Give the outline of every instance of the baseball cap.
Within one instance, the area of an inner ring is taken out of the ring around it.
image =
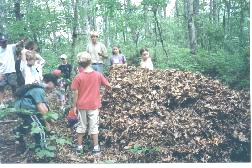
[[[5,35],[1,35],[0,38],[0,42],[6,42],[7,41],[7,37]]]
[[[67,59],[67,55],[65,54],[63,54],[59,56],[61,57],[59,58],[63,59]]]

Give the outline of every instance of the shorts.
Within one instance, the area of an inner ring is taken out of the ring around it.
[[[83,134],[86,133],[87,127],[89,127],[89,129],[88,133],[91,134],[97,134],[99,133],[98,129],[99,125],[99,110],[97,109],[95,110],[79,110],[78,113],[78,120],[76,132],[79,133]]]
[[[5,86],[10,85],[12,87],[17,87],[17,77],[15,72],[11,73],[3,74],[3,78],[0,82],[0,91],[3,91],[5,87]]]

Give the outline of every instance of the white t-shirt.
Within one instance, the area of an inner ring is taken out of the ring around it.
[[[98,53],[103,53],[106,57],[107,53],[107,50],[105,46],[105,45],[100,42],[96,42],[98,43],[95,45],[94,45],[90,42],[87,46],[87,52],[90,53],[91,57],[92,64],[93,63],[103,63],[104,58],[101,57],[103,56],[99,56]]]
[[[12,44],[10,45],[6,45],[8,46],[4,49],[0,47],[0,73],[4,74],[16,72],[15,67],[15,65],[14,52],[16,48],[16,44]]]
[[[39,74],[40,81],[44,80],[43,79],[43,72],[42,72],[44,64],[45,64],[45,61],[40,54],[36,53],[36,56],[39,60],[36,61],[34,67],[35,65],[35,67]]]
[[[21,61],[20,66],[20,71],[21,71],[25,81],[25,85],[26,84],[41,83],[41,81],[39,73],[36,68],[35,66],[30,66],[32,67],[27,66],[27,63],[23,61]]]
[[[151,70],[155,69],[153,68],[153,64],[151,59],[149,56],[149,59],[148,57],[146,61],[141,60],[140,67],[142,68],[146,68]]]

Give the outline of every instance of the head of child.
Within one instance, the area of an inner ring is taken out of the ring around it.
[[[29,50],[25,52],[26,59],[27,63],[27,66],[32,67],[34,65],[37,58],[34,52],[33,51],[29,51]]]
[[[147,48],[143,48],[140,50],[140,54],[143,61],[146,61],[147,59],[147,58],[151,57],[149,56],[149,52]]]
[[[57,86],[58,86],[58,77],[56,75],[48,73],[48,74],[43,75],[43,80],[45,84],[45,88],[48,90],[51,90]]]
[[[96,44],[98,40],[99,35],[98,32],[94,31],[90,32],[91,43],[92,42],[94,44]]]
[[[63,64],[67,64],[67,55],[66,54],[62,54],[60,57],[61,63]]]
[[[82,52],[77,54],[77,59],[78,63],[81,67],[85,69],[86,68],[90,66],[91,64],[91,55],[87,52]]]
[[[112,49],[112,53],[113,55],[117,55],[120,54],[120,47],[116,46],[115,45]]]
[[[36,51],[38,47],[36,43],[34,41],[30,41],[26,43],[25,48],[26,49],[32,51]]]

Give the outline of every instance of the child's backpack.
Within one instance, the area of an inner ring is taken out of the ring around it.
[[[19,98],[23,98],[27,92],[31,89],[36,88],[44,88],[44,87],[38,84],[25,84],[27,85],[22,85],[21,87],[16,90],[15,97]]]

